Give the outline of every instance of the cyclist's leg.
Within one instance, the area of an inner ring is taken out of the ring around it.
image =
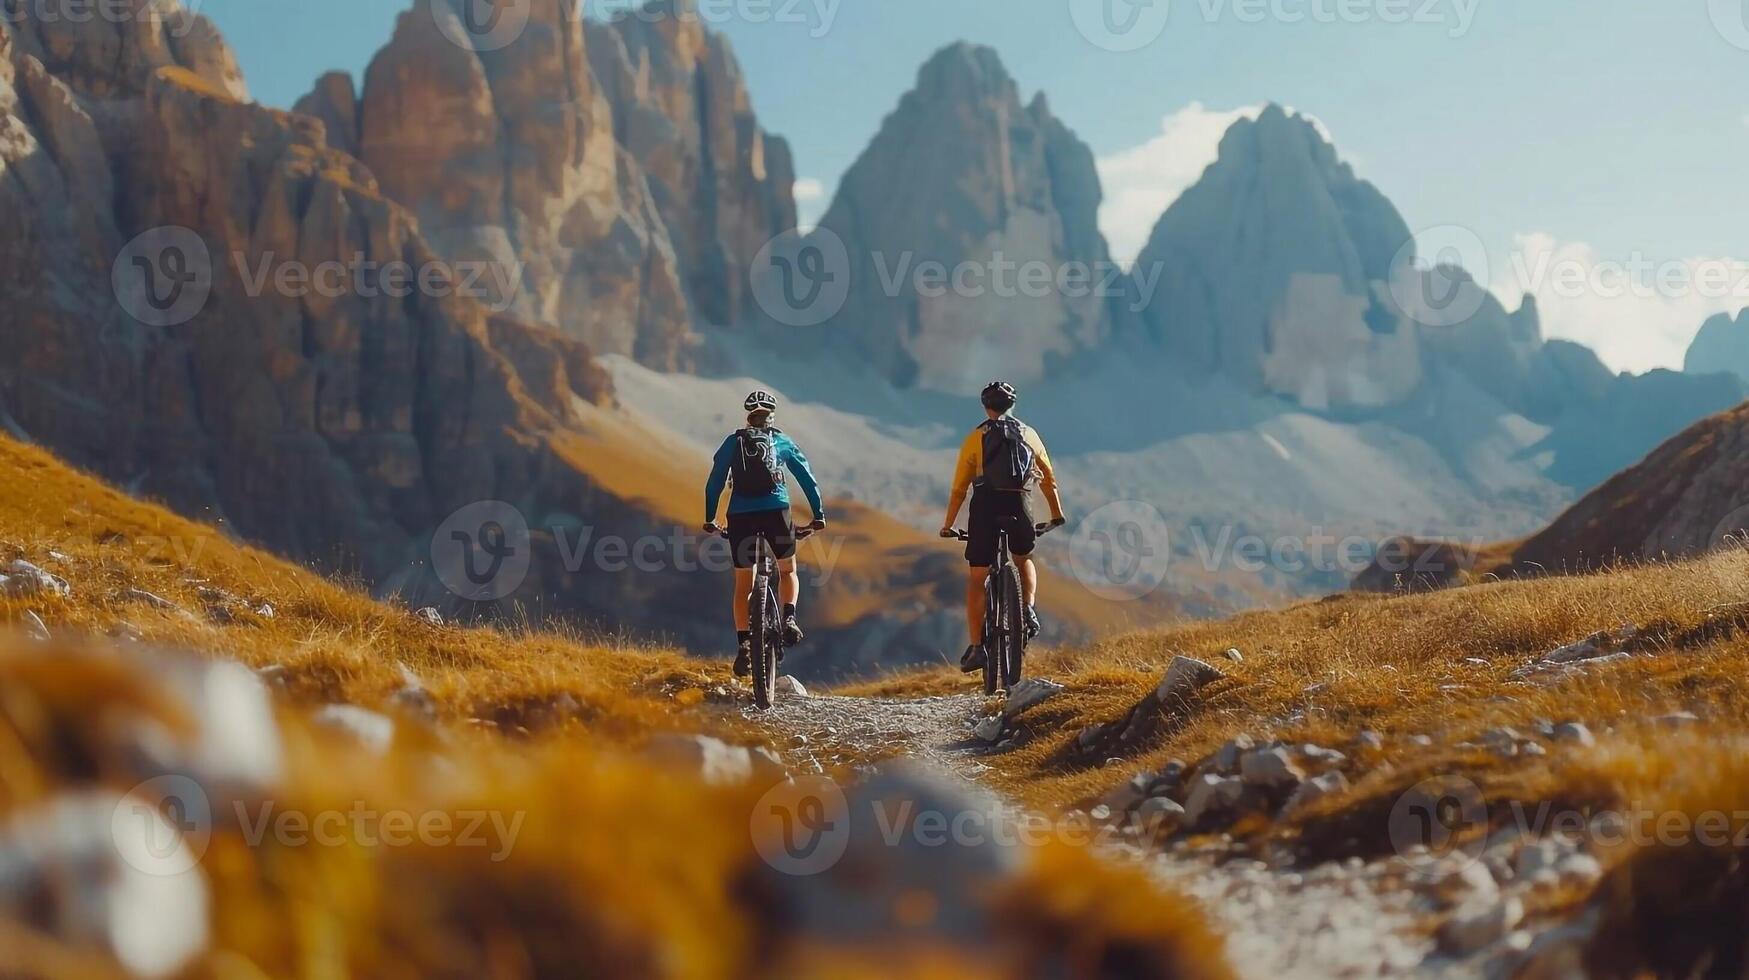
[[[1018,570],[1026,603],[1030,607],[1036,605],[1036,601],[1038,589],[1038,575],[1036,566],[1031,554],[1021,556],[1015,556],[1014,560]]]
[[[968,573],[966,599],[966,609],[969,643],[975,647],[983,642],[987,584],[987,579],[990,573],[990,566],[969,566]]]
[[[744,632],[750,629],[750,595],[753,584],[754,572],[752,568],[735,568],[734,573],[734,591],[733,608],[735,627],[738,632]]]

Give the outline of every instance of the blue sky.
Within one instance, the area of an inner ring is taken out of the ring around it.
[[[1097,4],[1129,0],[702,0],[707,18],[732,38],[764,125],[793,141],[800,173],[829,191],[934,50],[959,38],[996,47],[1027,96],[1039,89],[1103,161],[1112,205],[1101,219],[1119,254],[1132,251],[1165,202],[1200,170],[1232,113],[1273,99],[1317,117],[1361,174],[1381,186],[1416,230],[1454,224],[1475,233],[1488,258],[1487,277],[1511,303],[1526,289],[1539,293],[1551,333],[1587,341],[1620,369],[1672,363],[1706,314],[1749,304],[1749,235],[1749,31],[1744,0],[1172,0],[1139,12],[1141,28],[1119,42],[1153,41],[1123,53],[1098,44]],[[206,0],[191,4],[214,18],[235,47],[258,100],[288,106],[323,69],[361,71],[411,0]],[[1693,260],[1718,280],[1711,287],[1650,287],[1669,265]],[[1551,286],[1554,270],[1586,269],[1601,286]],[[1632,287],[1608,278],[1612,263],[1636,262]],[[824,199],[804,202],[804,213],[818,214]]]

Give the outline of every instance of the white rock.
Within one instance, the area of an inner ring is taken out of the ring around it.
[[[1248,785],[1274,791],[1290,791],[1298,787],[1305,777],[1285,747],[1276,746],[1253,750],[1241,757],[1240,770],[1243,781]]]
[[[1690,712],[1678,712],[1657,717],[1653,722],[1661,727],[1676,728],[1698,723],[1701,718]]]
[[[1592,855],[1582,852],[1573,852],[1562,858],[1555,867],[1555,871],[1562,879],[1586,883],[1592,882],[1601,878],[1604,872],[1600,862]]]
[[[398,710],[428,722],[436,720],[438,713],[438,708],[435,697],[429,693],[420,677],[403,663],[398,668],[403,684],[389,697],[389,703]]]
[[[1303,758],[1307,761],[1318,765],[1327,766],[1340,765],[1347,761],[1347,756],[1339,751],[1308,743],[1303,746],[1300,751]]]
[[[264,619],[274,619],[276,615],[276,611],[274,607],[271,603],[263,603],[260,607],[256,609],[256,615]]]
[[[1175,698],[1180,698],[1208,684],[1226,677],[1221,671],[1211,665],[1195,659],[1180,655],[1174,657],[1156,688],[1155,695],[1158,700],[1165,701]]]
[[[1304,781],[1290,798],[1284,809],[1284,813],[1299,809],[1327,796],[1348,790],[1347,778],[1342,773],[1332,771]]]
[[[973,734],[975,738],[986,743],[995,743],[1000,739],[1003,732],[1004,720],[1002,714],[988,715],[980,720],[973,726]]]
[[[1236,648],[1226,650],[1224,655],[1228,660],[1237,663],[1242,663],[1244,659],[1242,652]]]
[[[1514,863],[1514,874],[1520,879],[1527,879],[1546,869],[1551,870],[1558,865],[1563,855],[1563,848],[1557,841],[1546,839],[1527,841],[1519,851]]]
[[[752,753],[745,747],[732,746],[718,739],[707,736],[664,733],[651,738],[647,746],[648,753],[660,760],[695,772],[706,782],[715,785],[727,785],[746,781],[752,777],[754,769]]]
[[[1224,775],[1230,775],[1238,772],[1242,756],[1256,747],[1255,740],[1248,735],[1240,734],[1221,746],[1212,757],[1211,764],[1215,772]]]
[[[393,741],[394,733],[394,721],[385,715],[352,704],[328,704],[313,713],[312,720],[318,724],[349,735],[365,748],[379,755],[387,752]]]
[[[1583,747],[1593,747],[1596,743],[1595,737],[1585,724],[1577,722],[1568,722],[1556,726],[1553,730],[1553,736],[1556,740],[1570,743]]]
[[[4,576],[0,578],[0,592],[12,598],[29,598],[45,594],[60,596],[67,596],[71,590],[65,581],[22,559],[15,559],[4,567]]]
[[[774,686],[778,693],[785,694],[796,697],[805,698],[810,696],[808,691],[802,683],[792,676],[788,675],[782,675],[777,678]]]
[[[1499,894],[1498,882],[1484,861],[1464,860],[1449,875],[1438,880],[1434,886],[1438,895],[1447,906],[1462,906],[1498,900]]]
[[[1003,716],[1012,717],[1031,707],[1050,699],[1065,690],[1065,685],[1041,678],[1025,678],[1016,684],[1008,693],[1002,707]]]
[[[1363,730],[1356,738],[1356,745],[1363,749],[1377,751],[1384,749],[1384,739],[1377,731]]]
[[[439,611],[434,607],[427,606],[417,610],[414,614],[416,617],[429,624],[435,626],[440,626],[444,625],[444,619]]]
[[[1243,794],[1244,784],[1240,779],[1205,773],[1193,780],[1183,807],[1187,824],[1195,829],[1208,826],[1212,819],[1236,806]]]
[[[1448,952],[1460,955],[1473,953],[1501,940],[1522,921],[1524,912],[1522,902],[1515,897],[1479,903],[1461,908],[1440,928],[1440,945]]]
[[[164,818],[155,800],[102,792],[61,797],[14,814],[0,832],[0,917],[31,924],[71,947],[97,948],[111,955],[127,973],[151,979],[178,974],[209,945],[209,890],[198,865],[199,857],[179,830]],[[199,821],[209,817],[188,812],[185,816]]]
[[[1186,810],[1181,806],[1167,797],[1152,797],[1142,801],[1134,811],[1133,823],[1150,832],[1170,832],[1186,821]]]

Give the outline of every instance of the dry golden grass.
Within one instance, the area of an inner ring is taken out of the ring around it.
[[[1094,798],[1134,771],[1159,767],[1172,757],[1194,763],[1237,733],[1338,747],[1352,755],[1352,792],[1310,811],[1290,832],[1318,833],[1320,821],[1330,822],[1331,839],[1354,829],[1343,819],[1370,815],[1431,772],[1464,772],[1500,800],[1608,788],[1574,775],[1583,753],[1557,751],[1542,760],[1501,760],[1489,752],[1459,748],[1488,728],[1574,720],[1662,744],[1646,727],[1649,719],[1683,710],[1699,714],[1713,731],[1741,731],[1749,714],[1749,554],[1733,550],[1689,562],[1649,565],[1600,575],[1502,582],[1395,598],[1349,595],[1281,610],[1130,634],[1080,649],[1044,652],[1029,663],[1028,672],[1067,683],[1068,691],[1021,716],[1018,746],[989,758],[993,786],[1039,805],[1070,805]],[[1119,718],[1157,684],[1167,662],[1180,653],[1213,663],[1230,676],[1207,689],[1188,723],[1113,768],[1076,766],[1067,750],[1082,728]],[[1625,624],[1637,627],[1652,655],[1594,669],[1546,688],[1512,680],[1511,673],[1555,648]],[[852,688],[847,694],[910,696],[966,690],[972,682],[949,670],[897,677]],[[1383,751],[1358,750],[1351,741],[1363,729],[1383,735]],[[1224,658],[1230,647],[1242,651],[1242,664]],[[1411,743],[1413,734],[1432,737],[1428,748]]]
[[[285,685],[297,698],[375,705],[403,685],[402,666],[419,676],[448,721],[476,719],[516,734],[558,726],[623,734],[700,725],[703,715],[676,709],[699,702],[730,680],[727,665],[690,659],[677,652],[529,631],[517,636],[490,629],[429,626],[406,611],[227,538],[218,530],[129,497],[33,448],[0,437],[0,564],[21,557],[70,582],[73,594],[0,601],[0,625],[19,627],[32,612],[57,636],[130,634],[152,644],[226,655],[252,666],[283,665]],[[160,609],[140,591],[164,599],[178,608]]]

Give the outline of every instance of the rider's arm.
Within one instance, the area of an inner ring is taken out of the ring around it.
[[[714,456],[713,467],[705,488],[706,523],[715,522],[722,493],[725,488],[732,463],[738,449],[736,436],[731,435],[722,445]]]
[[[1035,431],[1029,428],[1027,433],[1031,440],[1034,449],[1036,466],[1040,474],[1039,488],[1051,512],[1053,520],[1061,520],[1064,516],[1054,469],[1042,439]]]
[[[981,468],[982,442],[982,431],[975,430],[962,445],[956,464],[951,486],[947,516],[942,525],[944,529],[954,527],[970,486]]]
[[[789,471],[794,475],[808,501],[812,514],[816,520],[825,520],[825,514],[817,481],[811,470],[810,464],[798,445],[786,436],[784,440],[785,445],[784,462]]]

